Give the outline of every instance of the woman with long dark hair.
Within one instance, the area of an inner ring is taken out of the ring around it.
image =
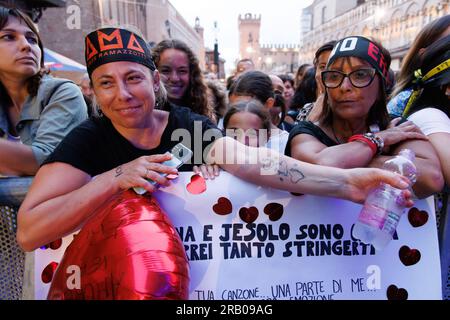
[[[401,68],[396,78],[396,83],[392,94],[392,98],[389,102],[388,107],[389,113],[398,116],[402,115],[406,106],[406,100],[408,100],[412,92],[412,85],[415,80],[415,71],[421,68],[423,61],[423,57],[422,53],[431,45],[437,41],[449,35],[450,35],[450,15],[446,15],[429,23],[419,32],[403,60]]]
[[[448,141],[450,141],[450,41],[450,34],[429,46],[421,53],[420,57],[421,63],[420,67],[414,73],[416,78],[410,84],[413,89],[411,96],[407,101],[403,116],[414,122],[428,137],[439,157],[445,180],[447,185],[450,185],[450,167],[448,164],[450,160],[450,150],[448,147]]]
[[[204,81],[197,56],[195,54],[187,44],[179,40],[172,39],[170,40],[164,40],[159,43],[153,48],[152,55],[157,68],[161,75],[161,78],[167,91],[168,101],[176,105],[186,107],[199,114],[204,115],[215,121],[214,108],[208,102],[207,87]]]

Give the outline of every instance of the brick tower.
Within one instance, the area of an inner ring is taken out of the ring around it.
[[[256,67],[259,68],[261,63],[260,48],[260,35],[261,19],[261,15],[258,16],[248,13],[243,16],[239,15],[238,22],[239,34],[240,48],[239,46],[240,59],[247,58],[252,59]]]

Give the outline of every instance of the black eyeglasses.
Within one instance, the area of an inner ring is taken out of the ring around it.
[[[340,71],[331,70],[327,71],[323,71],[321,74],[322,81],[325,87],[333,89],[340,87],[345,77],[348,77],[352,85],[357,88],[363,88],[369,86],[372,82],[376,74],[376,70],[372,68],[364,68],[360,69],[351,72],[351,73],[347,74]]]

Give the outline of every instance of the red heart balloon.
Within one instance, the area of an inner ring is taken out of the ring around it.
[[[420,211],[416,208],[414,207],[409,210],[408,215],[408,219],[411,225],[416,228],[424,225],[427,223],[429,216],[427,212],[425,211]]]
[[[265,214],[269,215],[269,220],[272,221],[278,221],[282,216],[284,212],[284,209],[282,205],[278,203],[269,203],[269,204],[265,206],[264,211]]]
[[[232,204],[230,200],[224,197],[220,197],[217,202],[213,207],[213,210],[216,214],[221,215],[227,215],[231,213],[232,211]]]
[[[149,195],[140,196],[131,191],[127,191],[114,198],[98,209],[94,215],[85,225],[67,249],[53,280],[48,295],[48,299],[87,299],[102,300],[135,299],[139,300],[150,299],[187,299],[189,287],[189,267],[182,242],[171,222],[153,198]],[[79,275],[68,272],[70,266],[79,266]],[[78,275],[80,287],[70,287],[69,285]]]
[[[398,287],[394,285],[390,285],[387,289],[387,299],[390,300],[407,300],[408,298],[408,291],[403,288],[398,288]]]
[[[419,262],[421,258],[421,254],[419,250],[415,249],[411,249],[407,246],[402,246],[399,251],[399,257],[402,263],[406,266],[410,266],[415,264]]]
[[[257,218],[259,214],[258,209],[255,207],[246,208],[244,207],[239,210],[239,215],[242,220],[247,223],[253,223]]]
[[[205,179],[201,176],[197,174],[191,177],[191,182],[187,185],[187,189],[189,193],[197,195],[202,193],[206,191],[206,183]]]

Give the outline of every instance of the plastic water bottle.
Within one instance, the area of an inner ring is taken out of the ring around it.
[[[369,194],[355,224],[353,232],[354,237],[367,244],[372,244],[376,250],[382,250],[392,239],[394,233],[405,208],[401,196],[402,190],[398,189],[386,184],[382,184]],[[400,174],[408,178],[412,184],[416,182],[417,171],[414,163],[415,157],[414,152],[408,149],[402,149],[399,155],[385,162],[383,168]]]

